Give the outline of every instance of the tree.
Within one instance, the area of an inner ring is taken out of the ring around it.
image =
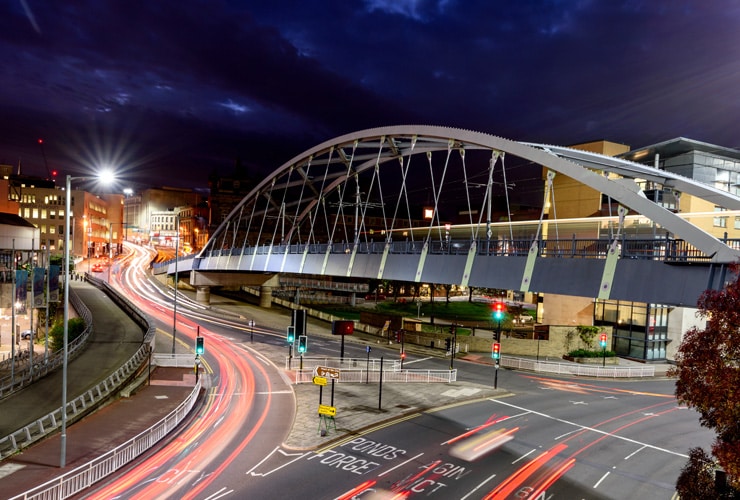
[[[692,448],[689,452],[689,460],[682,470],[677,480],[676,488],[682,500],[699,500],[711,498],[717,498],[714,481],[714,472],[715,464],[709,455],[702,448]]]
[[[695,327],[686,332],[675,358],[676,365],[668,374],[677,377],[675,394],[679,401],[699,411],[701,425],[716,431],[716,438],[711,451],[721,467],[727,474],[728,483],[737,490],[740,485],[740,390],[740,293],[740,282],[738,278],[739,265],[734,265],[730,268],[736,278],[721,290],[706,290],[698,301],[699,317],[706,320],[705,329]]]
[[[63,322],[58,322],[49,332],[51,339],[51,350],[55,352],[62,349],[64,346]],[[84,332],[86,325],[82,318],[77,317],[75,318],[70,318],[68,322],[68,343],[72,342]]]

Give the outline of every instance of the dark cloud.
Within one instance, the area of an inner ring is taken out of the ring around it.
[[[736,2],[672,1],[562,1],[348,0],[267,2],[227,0],[160,0],[153,2],[79,0],[69,1],[8,0],[0,8],[5,27],[0,33],[0,51],[5,68],[0,74],[0,162],[18,163],[41,175],[45,170],[36,139],[45,137],[47,158],[62,170],[76,172],[103,162],[112,162],[134,179],[155,184],[203,185],[212,170],[228,173],[238,157],[259,177],[304,150],[331,137],[365,128],[403,123],[427,123],[475,129],[514,139],[565,144],[601,138],[639,146],[681,135],[730,147],[740,146],[734,127],[738,115],[740,79],[739,6]]]

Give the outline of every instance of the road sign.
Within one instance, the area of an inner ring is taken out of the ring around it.
[[[334,368],[321,366],[317,366],[314,371],[314,375],[320,377],[326,377],[334,379],[340,379],[340,371],[338,368]]]
[[[315,376],[312,378],[313,384],[323,386],[327,385],[327,377]]]
[[[318,414],[333,417],[337,416],[336,415],[336,407],[326,405],[322,405],[320,404],[318,408]]]

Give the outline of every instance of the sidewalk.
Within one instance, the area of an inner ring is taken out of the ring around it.
[[[185,374],[191,375],[192,369],[158,368],[152,371],[152,385],[145,386],[136,393],[135,397],[120,399],[86,417],[80,422],[68,427],[66,446],[66,467],[60,468],[61,445],[59,433],[25,450],[21,453],[0,462],[3,498],[19,495],[36,486],[56,478],[121,445],[158,422],[174,410],[193,390],[192,386],[178,385],[178,375],[181,380]]]

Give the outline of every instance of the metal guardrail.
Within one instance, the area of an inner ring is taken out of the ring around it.
[[[43,358],[37,362],[34,357],[33,370],[28,362],[11,376],[7,376],[0,379],[0,399],[7,397],[46,375],[61,366],[64,360],[63,352],[60,350],[49,356],[45,363]],[[70,288],[70,303],[79,316],[84,320],[86,327],[82,334],[68,344],[68,359],[72,359],[79,353],[89,337],[93,327],[92,314],[74,291]],[[8,359],[2,363],[9,363],[12,359]]]
[[[196,359],[194,354],[173,354],[154,353],[152,356],[152,362],[158,366],[165,367],[190,368],[193,368],[195,360]]]
[[[177,427],[193,408],[197,400],[201,387],[199,381],[185,400],[174,410],[153,426],[126,442],[91,461],[72,470],[59,477],[47,482],[9,500],[33,500],[52,499],[59,500],[71,497],[124,466],[146,451]]]
[[[116,392],[124,383],[141,365],[148,357],[148,346],[142,345],[138,351],[126,363],[97,385],[83,394],[69,401],[66,406],[67,420],[73,421],[90,411],[98,404]],[[7,436],[0,439],[0,459],[3,459],[40,440],[60,427],[62,420],[62,407],[55,410]]]
[[[294,371],[296,375],[296,384],[313,382],[314,369],[318,366],[338,368],[340,375],[336,382],[343,383],[379,382],[381,362],[380,358],[347,358],[325,357],[303,357],[303,369],[299,368],[300,360],[295,357],[291,359],[286,356],[285,369]],[[400,363],[393,363],[388,359],[388,368],[384,368],[382,376],[384,382],[415,383],[419,382],[428,383],[448,383],[457,381],[457,370],[400,370]]]
[[[136,322],[146,327],[144,341],[131,358],[100,383],[83,394],[67,402],[65,410],[68,424],[81,417],[118,391],[126,382],[142,365],[148,358],[151,344],[153,344],[156,331],[155,325],[129,301],[123,297],[114,289],[102,281],[88,276],[88,281],[100,288],[105,288],[110,298],[130,314]],[[5,437],[0,438],[0,460],[27,447],[60,428],[63,410],[61,407],[44,416]],[[77,295],[70,289],[70,302],[84,319],[90,331],[92,324],[92,314]],[[78,342],[82,345],[88,332],[69,344],[68,354],[72,360],[72,345]],[[77,355],[81,350],[77,346],[74,351]]]
[[[655,377],[655,367],[650,365],[631,367],[614,366],[610,367],[575,363],[561,363],[502,356],[500,362],[500,366],[508,368],[521,369],[532,371],[567,375],[584,376],[606,378],[630,378]]]
[[[457,381],[457,370],[382,370],[382,382],[405,383],[449,383]],[[336,379],[338,383],[353,383],[380,382],[381,370],[349,369],[340,369],[340,377]],[[304,368],[303,370],[295,370],[296,378],[296,384],[307,383],[312,383],[314,374],[313,369],[308,369]]]

